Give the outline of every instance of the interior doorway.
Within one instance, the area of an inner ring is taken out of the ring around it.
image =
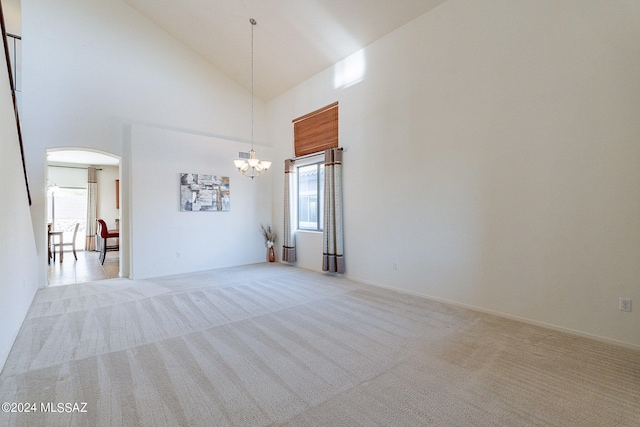
[[[47,189],[46,193],[48,249],[48,286],[64,285],[102,280],[120,277],[121,273],[120,251],[109,252],[103,263],[100,259],[101,239],[97,236],[96,218],[102,219],[106,222],[109,229],[118,229],[120,225],[120,157],[87,149],[68,148],[47,150]],[[109,246],[120,242],[109,241]]]

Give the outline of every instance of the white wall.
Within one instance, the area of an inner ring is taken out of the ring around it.
[[[116,229],[116,219],[120,220],[120,210],[116,206],[116,189],[115,180],[119,179],[119,167],[117,166],[102,165],[98,167],[97,177],[98,187],[97,213],[99,218],[104,219],[109,229]]]
[[[0,179],[3,184],[0,188],[0,199],[4,205],[0,212],[0,371],[4,364],[37,289],[37,257],[34,235],[32,229],[26,188],[24,178],[11,92],[4,55],[2,55],[0,77]]]
[[[238,173],[230,159],[236,158],[239,151],[247,152],[250,145],[210,137],[143,126],[133,126],[132,131],[130,156],[132,185],[131,190],[132,264],[131,277],[138,279],[261,262],[265,262],[266,252],[259,225],[270,223],[271,191],[271,182],[268,174],[253,180]],[[220,212],[180,212],[180,173],[194,173],[229,177],[230,197],[230,211]],[[272,151],[264,147],[255,147],[258,154],[269,157]]]
[[[20,8],[21,10],[20,0],[1,0],[2,7],[4,19],[6,27],[6,31],[11,34],[21,36],[21,17]]]
[[[366,70],[362,81],[347,88],[335,88],[335,75],[345,64],[337,64],[268,104],[269,139],[275,142],[277,173],[282,173],[281,159],[291,156],[291,119],[338,100],[340,115],[340,145],[344,147],[345,243],[347,277],[640,347],[640,309],[630,313],[618,311],[618,297],[630,297],[640,302],[640,24],[640,2],[630,1],[609,2],[576,0],[518,1],[451,0],[362,50]],[[298,236],[299,265],[319,271],[322,247],[316,235]],[[282,182],[274,181],[274,218],[282,218]]]
[[[131,124],[157,125],[164,128],[243,142],[250,139],[250,93],[120,0],[22,0],[24,46],[23,51],[24,81],[23,122],[28,169],[33,187],[34,205],[32,209],[34,229],[37,233],[40,258],[39,281],[43,286],[46,281],[45,166],[46,148],[82,147],[122,156],[125,144],[129,144]],[[121,206],[123,273],[127,277],[130,258],[128,246],[128,206]],[[255,128],[256,142],[264,141],[264,103],[255,100]],[[129,171],[123,166],[121,188],[122,199],[128,201]]]

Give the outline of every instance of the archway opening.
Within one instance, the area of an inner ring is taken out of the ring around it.
[[[47,180],[46,203],[48,247],[48,286],[54,286],[97,281],[120,277],[121,273],[120,251],[111,251],[101,256],[104,243],[97,233],[99,229],[95,219],[103,219],[110,230],[118,230],[120,226],[120,158],[110,154],[93,150],[76,148],[47,149]],[[120,238],[108,240],[108,248],[119,247]]]

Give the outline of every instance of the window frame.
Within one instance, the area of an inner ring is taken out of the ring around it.
[[[296,164],[296,188],[295,192],[296,202],[296,228],[298,231],[311,232],[323,232],[324,196],[324,179],[320,179],[320,168],[324,166],[324,160],[315,158],[300,164]],[[317,219],[315,228],[301,226],[301,212],[300,179],[301,175],[299,169],[309,167],[311,166],[316,166],[317,170],[316,191],[316,215]]]

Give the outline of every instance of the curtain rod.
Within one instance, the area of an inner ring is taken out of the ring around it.
[[[320,152],[312,153],[307,155],[296,157],[290,159],[295,161],[311,157],[323,155],[324,154],[324,150]],[[343,151],[345,149],[341,147],[336,147],[339,151]]]
[[[79,169],[88,169],[88,167],[76,167],[70,166],[52,165],[48,165],[48,167],[66,168]],[[95,169],[100,171],[103,169],[101,168],[95,168]]]

